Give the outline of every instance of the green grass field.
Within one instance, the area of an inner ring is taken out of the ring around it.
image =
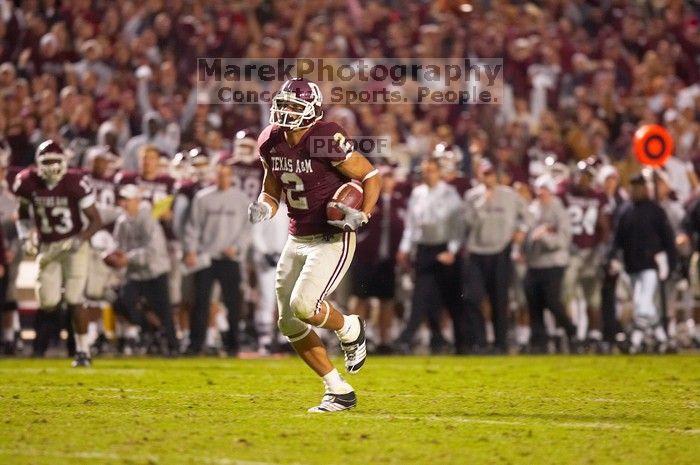
[[[263,360],[184,359],[180,360],[127,359],[97,360],[93,370],[70,370],[68,360],[0,360],[0,464],[15,464],[259,464],[500,464],[514,463],[637,464],[700,464],[700,355],[660,357],[592,357],[370,358],[362,373],[350,379],[360,399],[356,410],[337,414],[306,414],[306,409],[320,400],[322,386],[297,359]]]

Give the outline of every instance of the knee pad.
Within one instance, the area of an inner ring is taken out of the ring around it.
[[[40,309],[50,311],[54,309],[59,305],[61,301],[61,297],[60,293],[56,294],[52,292],[42,292],[40,288],[36,293],[36,296]]]
[[[295,342],[306,337],[311,330],[311,326],[296,318],[281,318],[278,319],[277,324],[281,334],[285,336],[291,342]]]
[[[292,296],[290,303],[290,309],[295,317],[301,320],[306,320],[310,318],[315,314],[316,310],[316,303],[315,299],[310,299],[302,293],[297,294]]]

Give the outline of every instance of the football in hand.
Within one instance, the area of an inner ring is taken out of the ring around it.
[[[363,191],[362,184],[356,181],[351,181],[340,186],[333,196],[330,203],[334,202],[343,204],[354,209],[361,209],[363,202]],[[327,205],[326,210],[328,220],[335,221],[342,220],[344,217],[344,213],[338,208],[331,205]]]
[[[122,261],[125,257],[125,253],[119,250],[115,250],[115,251],[108,253],[103,256],[103,262],[108,266],[112,268],[120,268],[122,265]]]

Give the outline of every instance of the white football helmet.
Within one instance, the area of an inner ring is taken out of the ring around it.
[[[57,184],[63,177],[66,173],[68,168],[68,158],[62,147],[54,140],[48,139],[39,145],[36,151],[35,158],[38,170],[38,175],[49,184]]]
[[[233,142],[233,154],[234,162],[251,163],[255,162],[258,158],[257,147],[257,141],[253,133],[247,130],[242,130],[237,132]]]
[[[460,168],[463,158],[462,150],[459,147],[445,143],[440,143],[435,146],[432,156],[438,160],[442,175],[445,175],[461,171]]]
[[[321,92],[317,84],[302,78],[295,78],[286,81],[282,86],[279,92],[273,97],[270,115],[269,123],[274,124],[287,129],[299,129],[309,127],[322,117],[323,113],[321,109],[322,99]]]
[[[190,163],[188,151],[182,151],[177,153],[173,158],[170,164],[170,174],[173,178],[177,180],[181,180],[186,179],[192,176],[192,168]]]

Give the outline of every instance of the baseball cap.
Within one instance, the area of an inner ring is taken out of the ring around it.
[[[134,184],[126,184],[119,189],[119,194],[121,198],[128,199],[133,199],[141,197],[141,193],[139,187]]]
[[[548,174],[543,174],[536,179],[534,183],[535,190],[539,192],[542,189],[547,189],[550,193],[555,193],[556,189],[556,185],[554,180],[552,176]]]
[[[490,160],[486,159],[482,159],[479,164],[479,173],[483,175],[485,174],[489,174],[494,172],[494,166],[492,162]]]
[[[610,176],[619,176],[617,169],[611,165],[603,165],[598,172],[597,181],[599,184],[603,184]]]

